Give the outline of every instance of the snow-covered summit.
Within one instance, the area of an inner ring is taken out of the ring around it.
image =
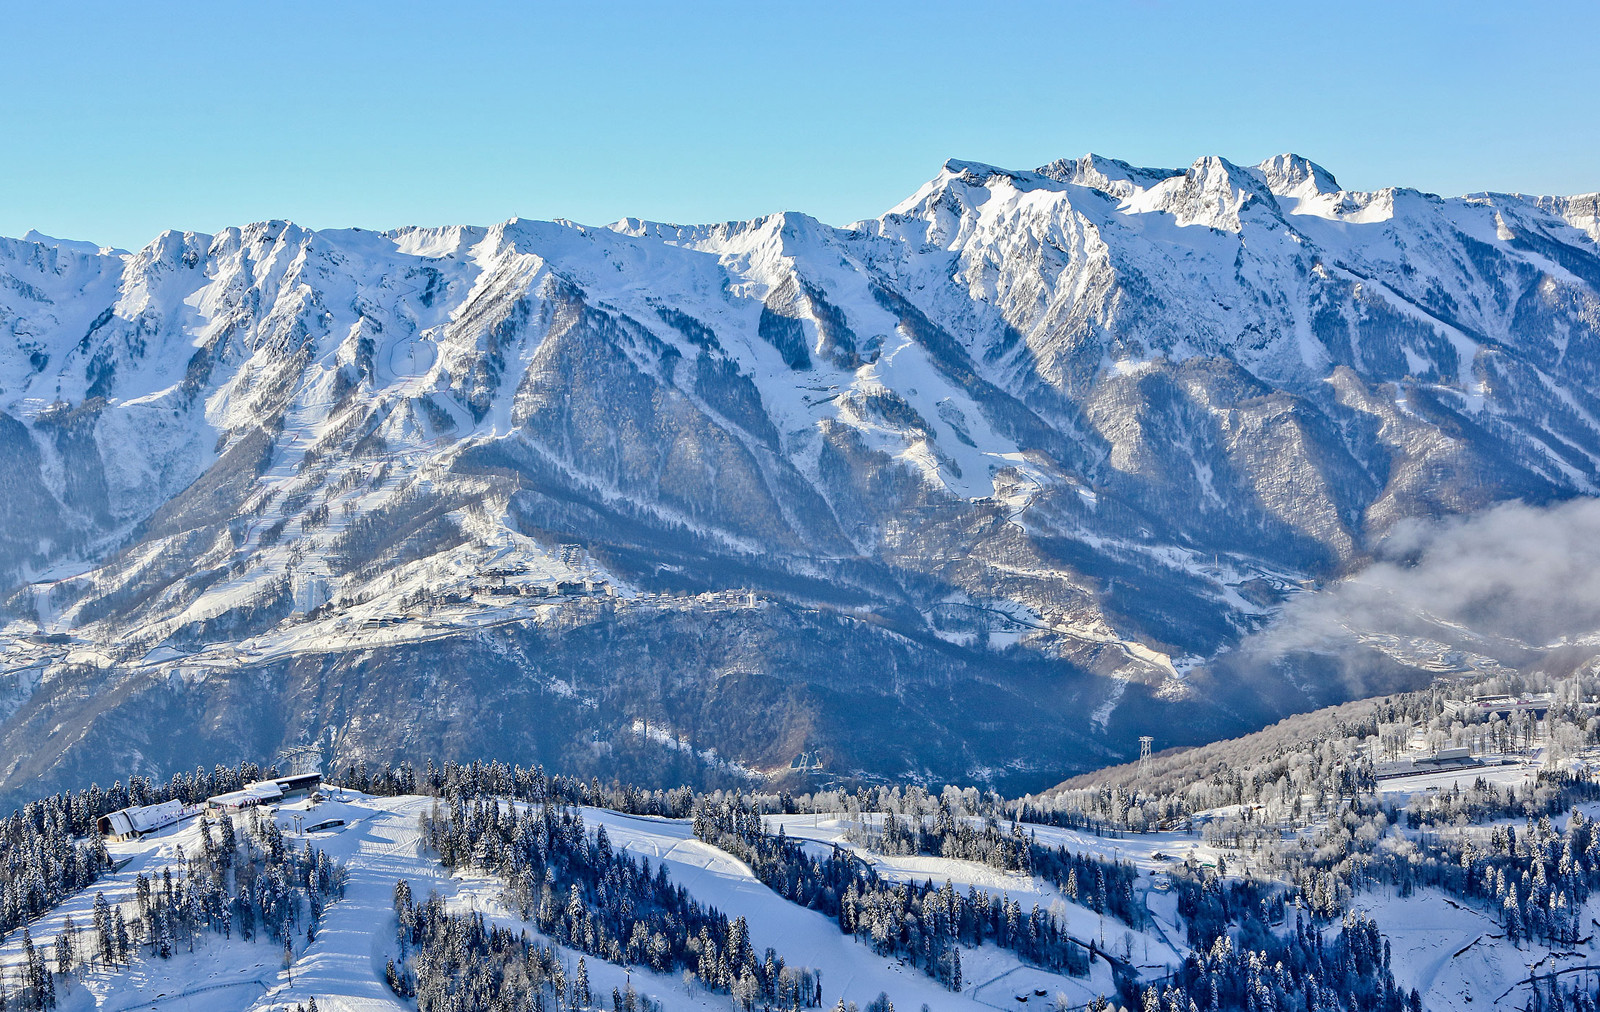
[[[1276,195],[1297,198],[1341,192],[1341,188],[1330,172],[1308,159],[1292,153],[1285,153],[1265,160],[1255,167],[1261,173],[1269,190]]]
[[[68,250],[77,253],[89,255],[105,255],[126,256],[127,251],[108,246],[104,246],[90,241],[62,239],[44,234],[35,229],[30,229],[21,237],[21,241],[40,245]]]
[[[689,643],[704,616],[732,608],[748,626],[697,676],[734,693],[728,673],[782,670],[800,695],[791,731],[846,705],[841,687],[911,707],[921,677],[994,680],[995,664],[1024,681],[1043,669],[1070,673],[1040,714],[1094,734],[1128,735],[1120,713],[1177,704],[1191,693],[1182,674],[1259,623],[1294,582],[1353,564],[1402,519],[1472,511],[1505,499],[1554,500],[1600,489],[1600,222],[1594,197],[1432,196],[1401,188],[1349,192],[1312,161],[1286,154],[1251,167],[1208,156],[1183,169],[1147,169],[1093,154],[1022,171],[955,159],[885,215],[839,228],[796,211],[709,225],[511,221],[379,232],[266,221],[204,234],[167,231],[136,253],[0,239],[0,575],[18,672],[99,671],[117,685],[141,664],[179,679],[365,650],[413,651],[393,669],[420,673],[437,650],[474,658],[552,656],[580,614],[665,623]],[[840,615],[833,651],[916,672],[907,683],[843,667],[824,684],[812,651]],[[976,758],[951,743],[940,768],[1012,763],[1011,745],[993,740]],[[618,678],[623,636],[587,648]],[[732,732],[717,748],[759,764],[763,751]],[[486,646],[486,623],[538,639]],[[30,755],[38,743],[20,726],[6,744]],[[630,653],[629,671],[665,663]]]

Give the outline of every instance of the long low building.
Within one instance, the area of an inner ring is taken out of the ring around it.
[[[321,773],[308,773],[287,776],[253,783],[240,790],[208,799],[205,806],[212,811],[235,811],[262,804],[276,803],[283,800],[310,795],[321,786]],[[125,838],[144,835],[177,823],[182,819],[198,812],[198,808],[188,809],[177,799],[153,805],[129,807],[100,817],[97,821],[99,832],[108,838]]]
[[[1443,709],[1447,715],[1488,720],[1495,718],[1508,719],[1514,714],[1526,713],[1538,718],[1544,717],[1552,705],[1552,696],[1547,693],[1519,697],[1508,695],[1493,695],[1475,696],[1462,700],[1447,700],[1443,702]]]
[[[307,796],[320,789],[322,778],[321,773],[305,773],[275,778],[274,782],[282,792],[285,799]]]
[[[294,775],[252,783],[237,791],[209,798],[206,804],[209,810],[236,811],[264,804],[274,804],[287,799],[309,795],[321,785],[321,775],[316,773]]]
[[[207,810],[236,811],[264,804],[275,803],[283,799],[283,791],[274,781],[251,783],[241,790],[212,797],[207,802]]]
[[[184,806],[177,799],[153,805],[132,807],[110,813],[98,819],[98,829],[103,836],[122,838],[142,835],[177,823],[184,816]]]

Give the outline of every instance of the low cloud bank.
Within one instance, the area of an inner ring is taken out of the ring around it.
[[[1319,592],[1291,600],[1278,621],[1242,646],[1245,651],[1268,658],[1302,650],[1323,651],[1376,635],[1423,637],[1505,658],[1529,647],[1538,652],[1600,631],[1600,499],[1580,499],[1549,507],[1505,504],[1473,516],[1442,522],[1407,522],[1396,527],[1368,568]]]

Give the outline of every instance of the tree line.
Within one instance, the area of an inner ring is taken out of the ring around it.
[[[0,1012],[14,1007],[29,1012],[42,1012],[57,1005],[56,985],[83,967],[123,972],[141,958],[170,959],[181,947],[192,953],[206,932],[276,945],[289,960],[300,937],[309,945],[326,904],[343,895],[345,876],[342,866],[308,843],[300,851],[288,845],[275,821],[252,812],[245,833],[239,834],[231,817],[224,815],[214,823],[201,816],[201,847],[174,870],[169,864],[157,875],[136,874],[131,916],[122,902],[112,903],[102,891],[95,894],[90,924],[80,925],[66,917],[49,950],[54,968],[47,965],[46,949],[35,945],[29,927],[23,926],[23,959],[19,979],[9,983],[0,976]]]
[[[793,902],[820,912],[879,954],[902,957],[954,992],[963,988],[960,949],[992,942],[1039,967],[1080,976],[1087,974],[1093,950],[1069,936],[1055,919],[1036,905],[1026,913],[1017,901],[970,887],[963,895],[948,881],[941,887],[928,882],[890,882],[837,846],[824,858],[813,857],[802,844],[788,837],[780,824],[777,834],[768,833],[758,808],[739,794],[702,797],[694,808],[693,835],[743,860],[762,883]]]
[[[820,972],[790,965],[770,947],[758,954],[743,918],[730,919],[672,882],[665,866],[614,848],[603,825],[590,838],[579,810],[569,805],[550,802],[518,806],[495,799],[468,799],[458,793],[423,818],[424,839],[447,869],[468,868],[497,874],[506,884],[507,901],[547,937],[560,944],[620,965],[645,966],[658,973],[682,973],[692,984],[730,995],[742,1009],[797,1009],[815,1007],[823,1002]],[[417,994],[426,990],[447,1004],[463,985],[453,977],[455,961],[411,960]],[[438,934],[439,938],[473,938],[471,926],[456,925]],[[530,958],[523,942],[498,941],[525,962]],[[413,928],[409,934],[411,950],[424,943],[426,933]]]

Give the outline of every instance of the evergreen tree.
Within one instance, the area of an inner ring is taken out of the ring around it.
[[[585,958],[580,956],[573,983],[573,989],[574,1003],[581,1008],[587,1008],[592,1004],[592,1000]]]
[[[73,966],[73,953],[70,928],[71,921],[68,917],[63,930],[56,935],[54,947],[54,956],[56,967],[56,973],[64,976],[71,973]]]
[[[103,892],[96,892],[92,917],[92,925],[96,935],[98,958],[103,965],[112,965],[115,961],[115,942],[109,905]]]
[[[113,959],[114,963],[127,964],[131,953],[132,944],[128,928],[120,905],[112,909],[111,919],[114,944],[114,954]]]

